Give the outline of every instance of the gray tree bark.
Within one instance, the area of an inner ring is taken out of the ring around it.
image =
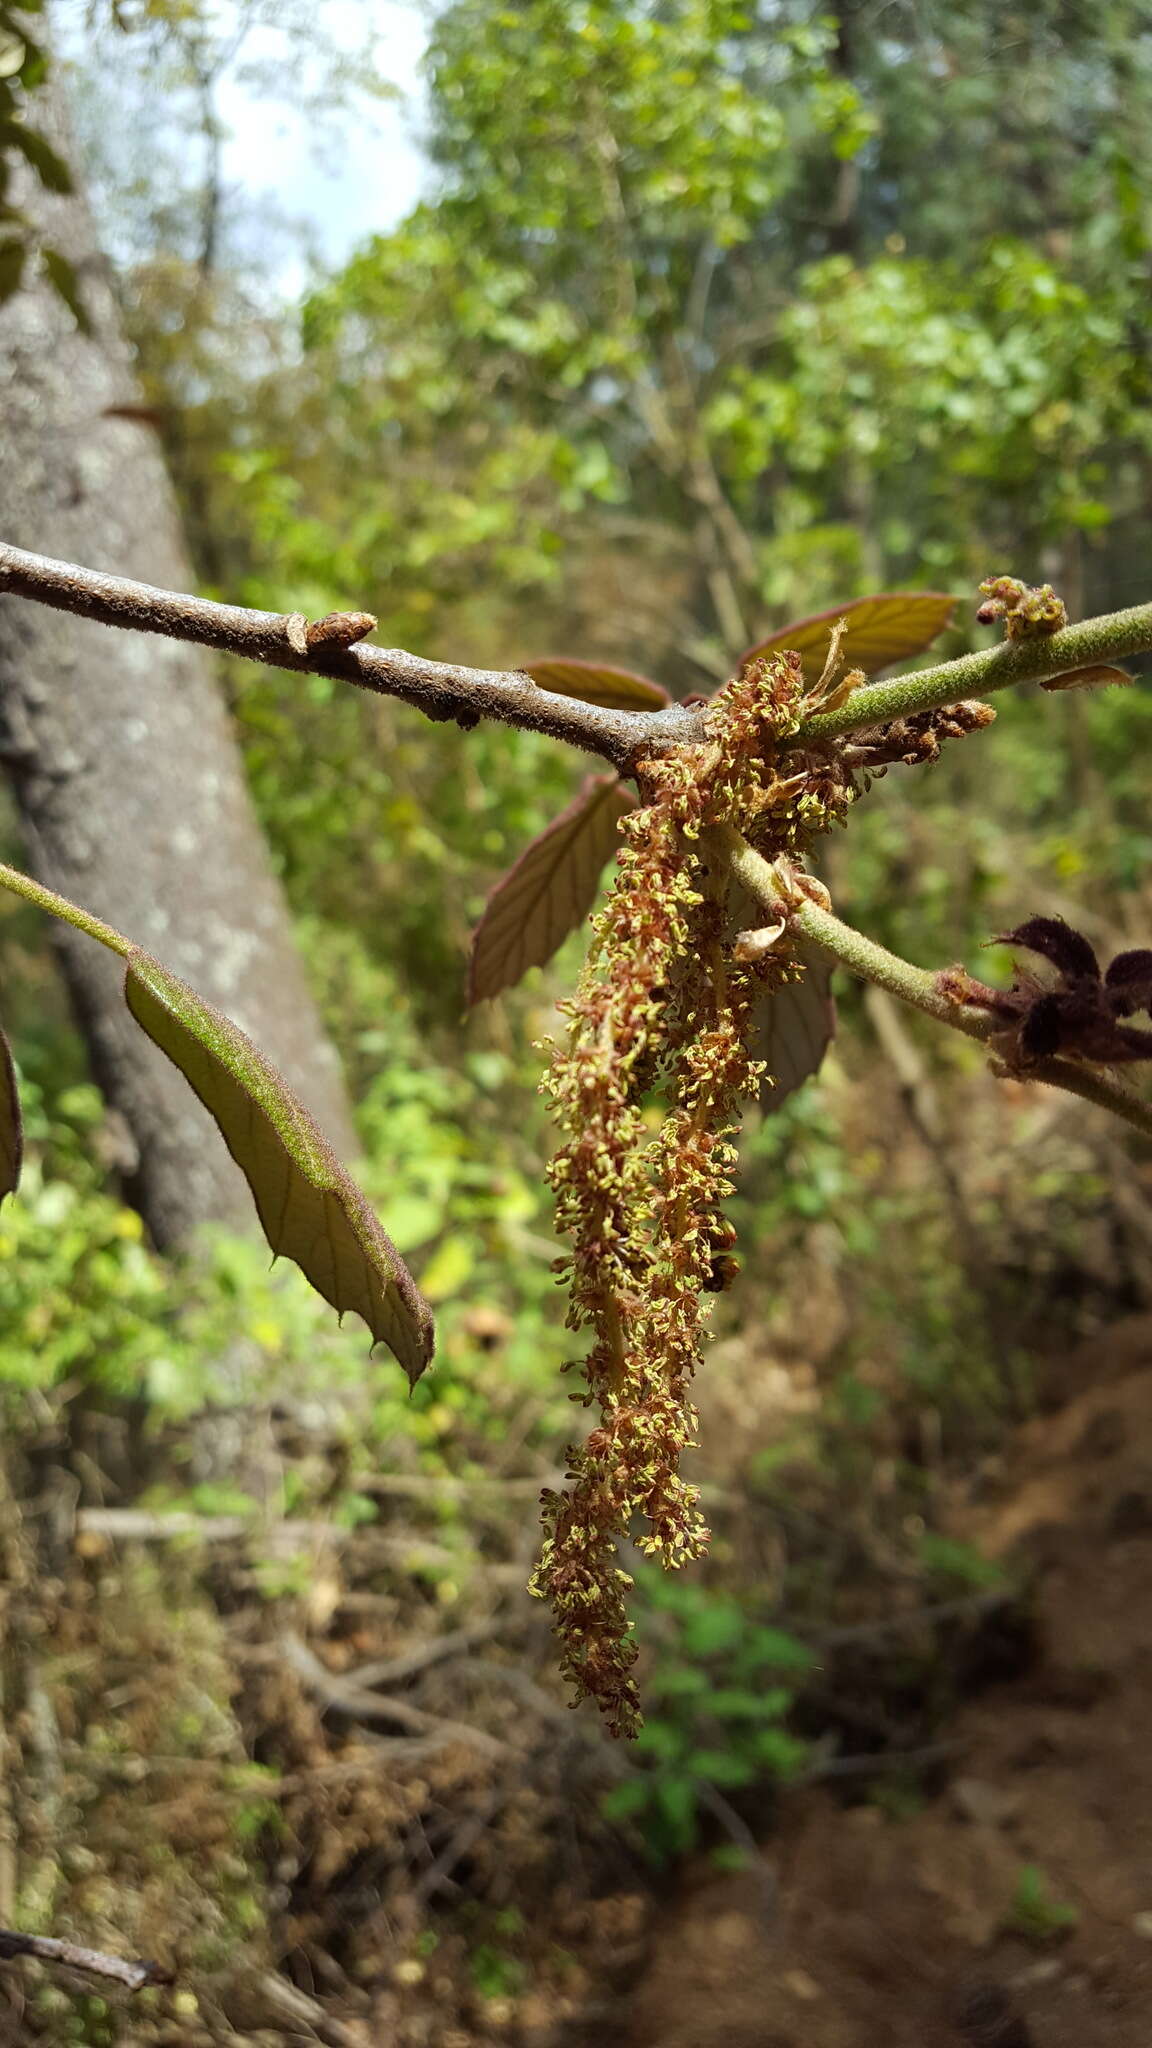
[[[210,653],[178,642],[134,636],[11,598],[0,599],[0,754],[13,786],[29,865],[39,879],[93,911],[149,949],[240,1024],[287,1076],[338,1150],[351,1154],[352,1130],[338,1064],[308,989],[284,902],[253,810]],[[147,425],[111,412],[139,401],[91,216],[81,196],[48,199],[29,188],[22,202],[78,269],[94,332],[85,338],[50,288],[38,281],[0,308],[0,534],[15,544],[177,589],[192,588],[192,573],[156,436]],[[161,1247],[173,1245],[201,1221],[235,1217],[248,1202],[243,1183],[212,1123],[180,1076],[144,1037],[125,1009],[120,962],[66,925],[53,933],[98,1084],[129,1130],[135,1157],[125,1172],[125,1190]],[[35,114],[76,169],[62,117],[38,92]]]

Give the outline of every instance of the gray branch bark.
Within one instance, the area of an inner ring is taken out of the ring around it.
[[[11,783],[28,863],[38,878],[125,931],[232,1016],[273,1059],[341,1151],[353,1150],[350,1120],[335,1054],[323,1031],[296,952],[287,910],[254,814],[210,655],[190,645],[113,636],[100,626],[4,596],[0,600],[0,759]],[[94,330],[86,339],[46,284],[35,282],[0,309],[0,518],[7,533],[30,548],[113,559],[148,580],[185,587],[192,579],[168,480],[153,432],[109,410],[139,400],[91,218],[81,196],[49,199],[29,186],[22,200],[52,242],[76,263]],[[68,927],[57,926],[54,938],[99,1085],[130,1131],[137,1161],[126,1173],[126,1189],[160,1246],[172,1245],[203,1220],[248,1214],[246,1191],[210,1119],[163,1057],[146,1042],[123,1006],[118,963]],[[37,113],[71,164],[75,161],[60,109],[49,110],[44,94]]]

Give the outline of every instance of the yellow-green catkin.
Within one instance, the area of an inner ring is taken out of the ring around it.
[[[716,1263],[733,1239],[721,1204],[732,1193],[740,1099],[758,1091],[764,1069],[750,1055],[751,1011],[764,992],[799,973],[784,947],[751,960],[733,958],[725,876],[710,865],[701,837],[713,823],[731,824],[768,854],[799,853],[810,834],[842,815],[850,794],[826,762],[776,765],[779,744],[801,721],[805,692],[799,656],[753,659],[713,702],[702,742],[636,764],[642,805],[625,820],[617,873],[578,992],[564,1007],[572,1022],[544,1083],[565,1140],[550,1166],[559,1231],[571,1237],[569,1325],[593,1337],[581,1370],[600,1421],[568,1454],[568,1488],[543,1495],[544,1546],[531,1589],[552,1602],[565,1670],[579,1697],[596,1699],[613,1734],[633,1735],[640,1724],[634,1640],[625,1602],[631,1581],[618,1562],[618,1541],[632,1531],[639,1547],[671,1568],[699,1557],[709,1540],[696,1490],[680,1474],[681,1453],[694,1444],[697,1418],[689,1396],[705,1333]],[[655,1137],[646,1107],[655,1094],[666,1106]]]

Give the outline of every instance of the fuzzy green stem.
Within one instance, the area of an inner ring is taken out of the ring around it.
[[[774,913],[786,912],[792,930],[816,945],[857,976],[885,990],[940,1022],[978,1041],[986,1041],[1000,1026],[992,1012],[956,1002],[941,990],[936,976],[903,960],[812,901],[791,893],[773,866],[729,826],[714,827],[733,872],[751,895]],[[1064,1059],[1050,1058],[1035,1062],[1015,1078],[1054,1086],[1108,1110],[1147,1136],[1152,1136],[1152,1101],[1140,1096],[1105,1070]]]
[[[890,681],[858,689],[836,710],[814,714],[784,745],[791,747],[830,740],[849,732],[878,725],[974,697],[981,697],[1015,684],[1053,677],[1081,667],[1105,663],[1152,650],[1152,603],[1071,625],[1053,634],[1011,641]]]
[[[133,949],[132,942],[114,928],[20,871],[0,862],[0,885],[46,911],[61,918],[124,958],[128,958]]]
[[[731,827],[719,826],[714,830],[722,842],[732,871],[753,896],[768,909],[787,915],[791,929],[811,940],[861,978],[875,984],[936,1019],[982,1041],[996,1024],[987,1012],[962,1009],[939,991],[934,974],[911,965],[807,898],[800,898],[790,891],[772,864],[750,847]]]

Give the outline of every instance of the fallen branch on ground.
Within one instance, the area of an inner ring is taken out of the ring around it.
[[[423,1711],[408,1702],[377,1693],[351,1680],[330,1672],[300,1638],[289,1633],[281,1639],[280,1650],[284,1661],[322,1702],[356,1720],[383,1720],[399,1725],[415,1735],[439,1736],[445,1745],[456,1741],[491,1759],[506,1759],[516,1754],[512,1746],[470,1725]]]
[[[154,1961],[124,1959],[61,1939],[21,1933],[0,1928],[0,1961],[26,1956],[60,1965],[118,1983],[133,1993],[148,1985],[164,1985],[173,1982],[173,1973]]]

